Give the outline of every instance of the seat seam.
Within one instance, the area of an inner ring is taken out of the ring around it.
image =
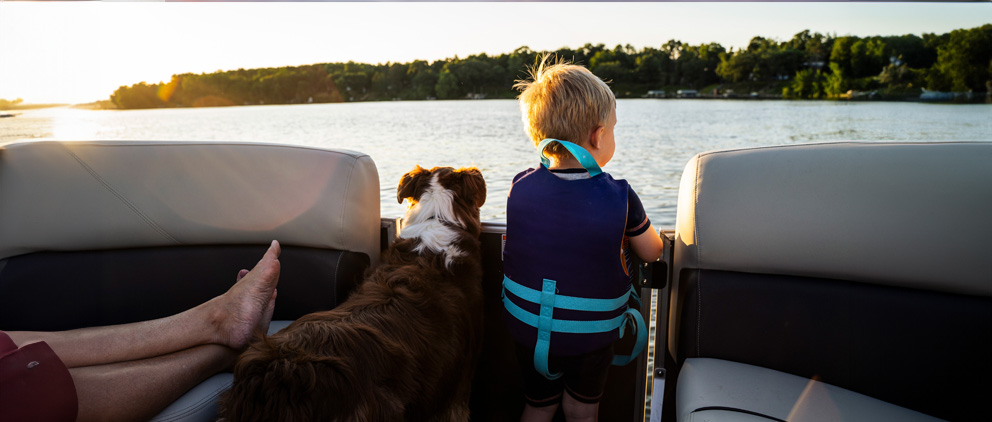
[[[692,211],[694,238],[696,249],[694,264],[698,267],[702,261],[700,235],[698,222],[699,218],[698,208],[699,198],[699,185],[700,187],[699,175],[703,154],[696,159],[696,162],[693,189],[693,209]]]
[[[771,420],[779,422],[786,422],[781,419],[768,415],[757,412],[732,407],[722,406],[706,406],[694,410],[690,413],[690,417],[697,412],[711,410],[718,410],[734,412],[752,415],[762,417]]]
[[[123,194],[118,191],[104,179],[90,166],[70,149],[63,144],[60,144],[65,151],[84,168],[87,172],[108,191],[111,193],[143,221],[153,230],[171,242],[178,244],[182,244],[144,213],[134,204],[127,199]]]
[[[338,289],[339,287],[337,282],[338,278],[337,279],[338,274],[341,270],[341,262],[345,254],[345,250],[339,253],[337,261],[335,265],[334,271],[332,271],[332,279],[333,287],[332,291],[334,296],[333,301],[333,306],[336,307],[340,304],[339,301]]]
[[[340,221],[339,225],[340,235],[339,239],[348,239],[346,231],[346,226],[347,216],[349,209],[350,197],[349,197],[352,187],[352,181],[357,165],[358,158],[351,160],[351,168],[349,169],[347,179],[345,183],[346,188],[344,197],[344,201],[342,201],[340,216]]]

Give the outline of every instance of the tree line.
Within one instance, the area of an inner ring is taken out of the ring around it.
[[[0,109],[4,109],[8,108],[15,107],[23,103],[23,99],[19,98],[12,100],[0,99]]]
[[[174,75],[170,81],[156,84],[140,83],[118,88],[110,100],[121,109],[171,107],[345,102],[356,101],[479,98],[513,98],[517,93],[511,88],[515,81],[526,76],[527,69],[548,53],[588,67],[593,73],[609,82],[619,97],[640,97],[649,90],[695,89],[702,91],[737,89],[805,99],[835,98],[849,91],[879,91],[888,96],[918,96],[922,88],[934,91],[985,92],[992,81],[992,23],[977,28],[956,30],[945,34],[858,37],[821,34],[804,30],[783,42],[758,36],[751,39],[746,48],[729,50],[717,43],[690,45],[673,39],[660,46],[636,49],[628,44],[609,48],[601,44],[547,51],[534,51],[525,46],[496,56],[481,54],[434,61],[417,60],[409,63],[370,64],[350,62]]]

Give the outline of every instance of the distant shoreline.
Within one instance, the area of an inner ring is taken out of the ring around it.
[[[769,96],[765,95],[753,96],[744,96],[700,95],[689,98],[667,97],[628,97],[618,96],[617,99],[670,100],[723,100],[746,101],[766,101],[773,100],[793,102],[827,102],[850,103],[876,102],[891,103],[958,104],[992,104],[992,98],[984,93],[976,93],[969,99],[959,99],[938,101],[922,99],[918,97],[900,97],[882,96],[871,98],[866,97],[814,99],[787,99],[780,96]],[[261,104],[236,104],[228,105],[194,106],[190,107],[185,106],[137,108],[122,109],[112,105],[106,106],[94,103],[71,105],[72,108],[94,110],[142,110],[212,108],[299,105],[338,104],[349,104],[391,102],[476,101],[501,100],[515,100],[511,98],[494,98],[474,99],[460,98],[458,99],[427,99],[405,100],[369,100],[342,102],[320,103],[283,103]]]
[[[12,105],[0,108],[0,112],[21,111],[25,110],[29,110],[59,107],[70,106],[70,104],[22,104]]]
[[[618,99],[671,100],[717,100],[762,101],[775,100],[795,102],[893,102],[943,104],[992,104],[992,97],[986,93],[973,93],[969,99],[963,97],[956,99],[935,101],[912,96],[881,96],[869,97],[866,92],[857,94],[865,94],[851,98],[799,99],[786,99],[781,96],[765,95],[752,96],[748,95],[727,95],[700,94],[694,97],[681,97],[671,96],[661,97],[631,96],[617,96]],[[393,102],[389,100],[368,100],[328,103],[289,103],[217,105],[201,107],[184,107],[183,106],[121,109],[108,100],[76,104],[59,103],[47,104],[20,104],[14,107],[0,108],[0,114],[9,114],[9,112],[61,107],[70,107],[75,109],[92,110],[143,110],[189,108],[245,107],[256,106],[291,105],[336,104],[353,104],[360,103]],[[397,100],[407,102],[436,101],[464,101],[470,99],[431,99]],[[511,98],[484,98],[470,100],[474,101],[499,100],[514,100]]]

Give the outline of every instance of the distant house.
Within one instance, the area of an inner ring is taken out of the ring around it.
[[[689,89],[691,90],[678,90],[676,94],[677,98],[694,98],[698,97],[698,92],[697,90],[693,90]]]
[[[665,98],[666,96],[666,91],[664,90],[649,90],[645,96],[647,98]]]

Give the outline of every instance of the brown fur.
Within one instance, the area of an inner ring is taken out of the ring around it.
[[[465,223],[444,222],[459,231],[457,246],[463,253],[446,268],[444,256],[426,251],[419,254],[414,251],[419,239],[401,239],[384,253],[383,264],[368,273],[364,282],[337,309],[305,315],[278,333],[255,342],[239,358],[234,371],[234,384],[221,400],[221,417],[231,421],[467,421],[470,389],[482,338],[482,309],[479,208],[485,200],[485,184],[479,170],[442,168],[426,170],[419,167],[402,178],[398,190],[398,200],[419,198],[429,186],[430,178],[437,173],[439,184],[453,193],[454,214]]]

